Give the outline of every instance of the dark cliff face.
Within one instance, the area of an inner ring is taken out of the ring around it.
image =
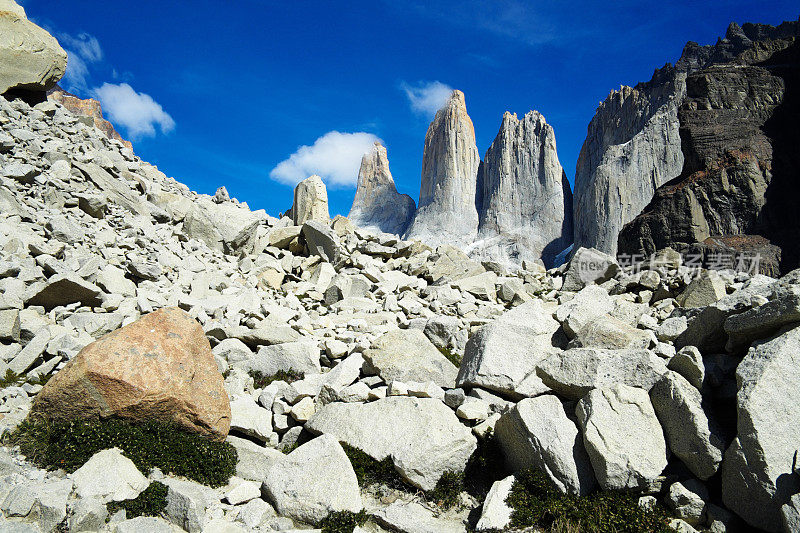
[[[798,74],[800,67],[797,37],[757,40],[766,37],[783,37],[798,33],[798,23],[786,23],[778,27],[749,24],[729,27],[725,46],[691,48],[682,58],[694,66],[728,59],[726,64],[709,66],[688,74],[686,81],[686,97],[678,112],[684,165],[680,176],[658,188],[651,203],[619,234],[618,247],[620,253],[648,254],[668,246],[684,251],[740,251],[768,256],[761,270],[767,272],[784,271],[797,267],[799,262],[800,220],[798,213],[800,161],[799,156]],[[733,52],[746,44],[748,49],[729,59]]]
[[[658,188],[683,175],[684,157],[678,112],[686,97],[686,78],[715,65],[730,64],[755,64],[754,58],[742,59],[751,50],[766,43],[798,36],[799,20],[775,26],[756,24],[730,24],[724,37],[713,44],[702,46],[693,42],[688,42],[675,66],[668,64],[655,71],[650,81],[612,92],[599,107],[589,126],[586,139],[580,153],[576,170],[574,219],[576,246],[592,246],[611,254],[617,250],[618,236],[624,225],[633,222],[653,198]]]

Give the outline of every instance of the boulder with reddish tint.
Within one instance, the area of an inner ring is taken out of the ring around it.
[[[157,421],[176,424],[190,430],[222,441],[228,433],[231,420],[230,404],[221,375],[216,366],[209,343],[200,325],[185,312],[177,308],[165,308],[149,314],[129,325],[108,334],[87,346],[46,384],[36,398],[32,412],[49,418],[65,420],[116,417],[137,421]]]

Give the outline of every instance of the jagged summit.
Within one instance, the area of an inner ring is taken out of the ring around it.
[[[678,110],[686,95],[686,75],[711,65],[738,61],[737,56],[752,48],[755,43],[796,36],[800,27],[799,21],[784,23],[776,27],[760,24],[729,25],[725,38],[712,45],[701,46],[693,42],[688,42],[675,66],[668,64],[656,71],[650,81],[611,92],[599,106],[589,126],[587,136],[581,149],[576,170],[574,214],[576,247],[593,247],[614,255],[617,250],[617,238],[623,226],[637,216],[651,200],[657,188],[680,175],[684,164]]]
[[[531,262],[542,259],[547,266],[551,265],[555,256],[572,242],[572,196],[566,176],[558,160],[554,130],[538,111],[529,111],[521,121],[516,114],[505,112],[498,134],[486,153],[478,186],[479,196],[479,221],[478,236],[472,252],[499,261],[517,263],[526,260]]]
[[[473,124],[467,112],[464,93],[456,89],[445,104],[436,114],[426,133],[422,166],[420,195],[417,212],[405,235],[408,239],[419,239],[434,246],[447,243],[463,247],[474,240],[478,225],[478,215],[475,202],[477,177],[480,157],[476,144]]]
[[[386,148],[379,142],[375,142],[372,150],[363,156],[360,167],[355,198],[348,217],[355,225],[363,228],[401,235],[405,232],[414,214],[416,207],[414,200],[408,195],[398,193],[390,170]]]

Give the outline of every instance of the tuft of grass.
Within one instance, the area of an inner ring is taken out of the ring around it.
[[[459,495],[465,491],[480,499],[485,497],[494,482],[505,477],[506,473],[503,456],[492,434],[479,442],[478,447],[468,461],[464,472],[445,472],[438,481],[435,488],[421,495],[428,501],[446,510],[458,503]],[[381,483],[393,489],[409,492],[418,493],[418,489],[406,483],[395,469],[390,456],[378,462],[360,449],[342,443],[342,446],[352,465],[360,487],[365,488],[374,484]]]
[[[457,367],[460,367],[462,362],[462,357],[458,354],[451,351],[447,348],[437,347],[441,354]]]
[[[555,487],[546,475],[539,471],[528,470],[518,474],[506,501],[512,509],[511,524],[514,528],[537,527],[553,531],[575,531],[629,533],[673,533],[666,513],[661,507],[644,508],[638,505],[638,501],[630,495],[617,492],[600,492],[583,497],[563,493]]]
[[[21,376],[16,373],[11,369],[7,369],[5,374],[0,380],[0,388],[3,388],[18,384],[22,380]]]
[[[351,463],[357,478],[360,487],[364,488],[377,483],[382,483],[392,488],[404,490],[409,488],[396,471],[393,463],[390,457],[386,457],[381,461],[377,461],[360,449],[342,443],[342,446]]]
[[[3,434],[3,444],[18,445],[25,456],[36,465],[48,469],[61,468],[69,472],[74,472],[96,453],[103,450],[116,447],[122,450],[124,455],[132,460],[139,470],[147,474],[156,466],[163,472],[186,477],[212,487],[224,486],[235,472],[237,461],[237,451],[230,443],[214,441],[174,425],[154,422],[134,423],[117,419],[69,421],[57,421],[38,416],[29,417],[11,433]]]
[[[464,473],[458,472],[445,472],[438,481],[436,487],[432,490],[425,493],[425,499],[444,509],[452,508],[458,502],[459,496],[464,489],[465,483],[465,478]]]
[[[304,374],[293,370],[285,371],[281,370],[272,375],[266,376],[261,372],[256,370],[252,370],[247,373],[254,379],[254,388],[259,388],[263,389],[273,382],[278,381],[284,381],[287,383],[291,383],[300,380],[304,378]]]
[[[168,487],[159,481],[153,481],[137,498],[114,502],[107,503],[107,507],[109,518],[121,509],[125,509],[127,519],[143,516],[158,516],[163,512],[167,505],[167,501]]]
[[[449,509],[457,503],[461,492],[466,492],[480,500],[485,498],[494,482],[504,478],[507,474],[504,457],[494,435],[490,433],[478,442],[478,446],[469,459],[463,472],[445,472],[437,483],[436,487],[425,494],[426,499],[444,509]]]
[[[54,374],[45,374],[26,378],[27,382],[33,385],[39,385],[44,386],[50,379]]]
[[[342,511],[332,512],[317,525],[323,533],[352,533],[355,527],[363,525],[369,517],[363,509],[358,513],[354,513],[350,511]]]

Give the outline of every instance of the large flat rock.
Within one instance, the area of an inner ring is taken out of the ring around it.
[[[576,400],[580,399],[593,389],[605,387],[620,383],[648,390],[668,371],[663,361],[651,351],[638,349],[616,350],[589,348],[576,348],[552,355],[537,365],[537,373],[545,385],[567,398]]]
[[[425,335],[421,329],[397,329],[388,332],[377,339],[368,350],[364,351],[365,369],[379,375],[388,383],[392,380],[422,382],[431,381],[442,387],[454,387],[458,370],[436,347]]]

